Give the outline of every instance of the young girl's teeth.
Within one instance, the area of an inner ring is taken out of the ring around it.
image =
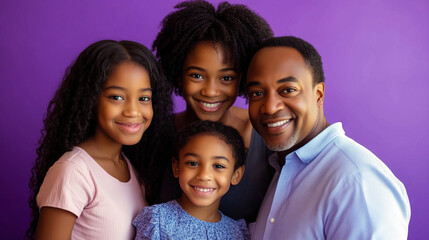
[[[203,188],[193,187],[197,190],[203,192],[208,192],[214,190],[212,188],[206,189],[208,188]]]
[[[268,123],[267,126],[270,127],[277,127],[282,125],[288,122],[290,120],[283,120],[278,122],[272,123]]]
[[[221,102],[212,103],[200,102],[203,106],[209,108],[213,108],[217,107],[220,103]]]

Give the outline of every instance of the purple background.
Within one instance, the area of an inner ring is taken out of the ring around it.
[[[347,134],[371,150],[382,159],[405,185],[411,202],[412,216],[409,231],[409,239],[425,239],[429,233],[429,178],[427,174],[429,167],[428,159],[429,111],[427,94],[429,90],[429,2],[424,0],[414,1],[371,0],[355,1],[307,1],[294,2],[272,0],[258,1],[233,0],[237,3],[244,3],[264,17],[272,27],[276,36],[293,35],[301,37],[313,44],[322,55],[326,77],[326,115],[329,122],[342,121]],[[105,0],[95,1],[59,1],[53,0],[35,1],[16,0],[0,2],[0,71],[1,115],[0,119],[1,197],[2,214],[0,218],[0,239],[22,239],[28,224],[30,211],[27,202],[29,194],[28,183],[46,107],[61,79],[65,69],[88,44],[101,39],[134,40],[150,46],[158,30],[161,19],[172,10],[177,0],[161,1],[130,0],[124,1]],[[183,109],[183,102],[177,99],[177,110]],[[241,99],[237,104],[246,107]]]

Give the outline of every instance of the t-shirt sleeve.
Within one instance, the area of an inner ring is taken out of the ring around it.
[[[57,162],[49,169],[37,196],[37,203],[40,209],[43,207],[52,207],[62,209],[71,212],[79,217],[85,207],[87,207],[91,202],[94,196],[95,190],[95,185],[91,179],[91,175],[86,164],[82,163],[81,164],[70,161],[66,161],[64,162]]]
[[[159,240],[160,238],[159,223],[160,225],[159,218],[159,213],[156,208],[152,206],[153,207],[147,207],[143,208],[134,220],[133,224],[136,228],[136,235],[135,239],[138,240],[146,240],[144,239],[153,240]]]

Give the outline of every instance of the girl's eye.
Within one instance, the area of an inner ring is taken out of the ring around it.
[[[226,167],[220,164],[215,164],[214,167],[220,169],[222,169]]]
[[[231,76],[225,76],[221,78],[223,79],[221,80],[226,81],[231,81],[235,79]]]
[[[117,101],[124,100],[121,96],[113,95],[114,96],[109,96],[109,98],[110,98]]]
[[[203,79],[203,76],[199,74],[193,73],[189,75],[193,78],[202,79]]]
[[[185,165],[194,166],[198,166],[198,163],[197,162],[189,161],[185,163],[187,164]]]
[[[139,101],[147,102],[151,101],[151,98],[149,97],[144,96],[146,97],[141,97],[140,96]]]

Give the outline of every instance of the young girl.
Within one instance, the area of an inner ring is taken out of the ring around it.
[[[178,135],[172,169],[175,177],[179,179],[180,186],[183,192],[180,198],[161,204],[145,207],[139,214],[133,222],[137,229],[136,239],[208,239],[212,240],[239,239],[248,239],[249,237],[245,221],[243,219],[236,221],[224,215],[218,210],[221,198],[229,189],[231,184],[235,185],[239,183],[244,171],[245,156],[244,143],[238,131],[219,122],[205,121],[197,121],[186,128]]]
[[[138,143],[146,148],[159,147],[152,144],[152,139],[158,138],[168,118],[171,102],[168,97],[168,86],[154,56],[146,47],[134,42],[104,40],[92,44],[83,51],[68,70],[60,87],[51,101],[48,108],[36,161],[30,185],[32,192],[31,206],[33,211],[33,221],[27,235],[32,238],[34,234],[37,239],[133,239],[135,231],[131,223],[133,219],[146,204],[145,196],[134,167],[141,168],[144,164],[136,161],[135,156],[146,153],[150,156],[152,152],[132,147],[133,158],[128,159],[122,152],[123,145],[133,145]],[[143,162],[152,159],[139,159]]]
[[[175,114],[175,124],[178,131],[197,120],[209,120],[221,122],[238,130],[244,141],[245,147],[248,151],[246,163],[246,172],[240,184],[232,187],[222,200],[220,207],[221,211],[235,219],[244,218],[249,222],[255,221],[258,210],[272,177],[273,171],[267,160],[269,154],[261,137],[252,129],[247,110],[232,106],[238,95],[244,95],[246,79],[241,80],[249,55],[264,39],[272,36],[272,32],[265,20],[243,5],[224,2],[219,4],[217,10],[209,3],[205,1],[187,1],[176,5],[177,10],[165,17],[162,23],[162,28],[153,44],[154,48],[167,76],[168,80],[174,84],[176,93],[184,98],[186,102],[186,110]],[[169,177],[164,177],[159,201],[163,202],[176,198],[180,190],[171,173]],[[164,161],[169,162],[170,158]]]

